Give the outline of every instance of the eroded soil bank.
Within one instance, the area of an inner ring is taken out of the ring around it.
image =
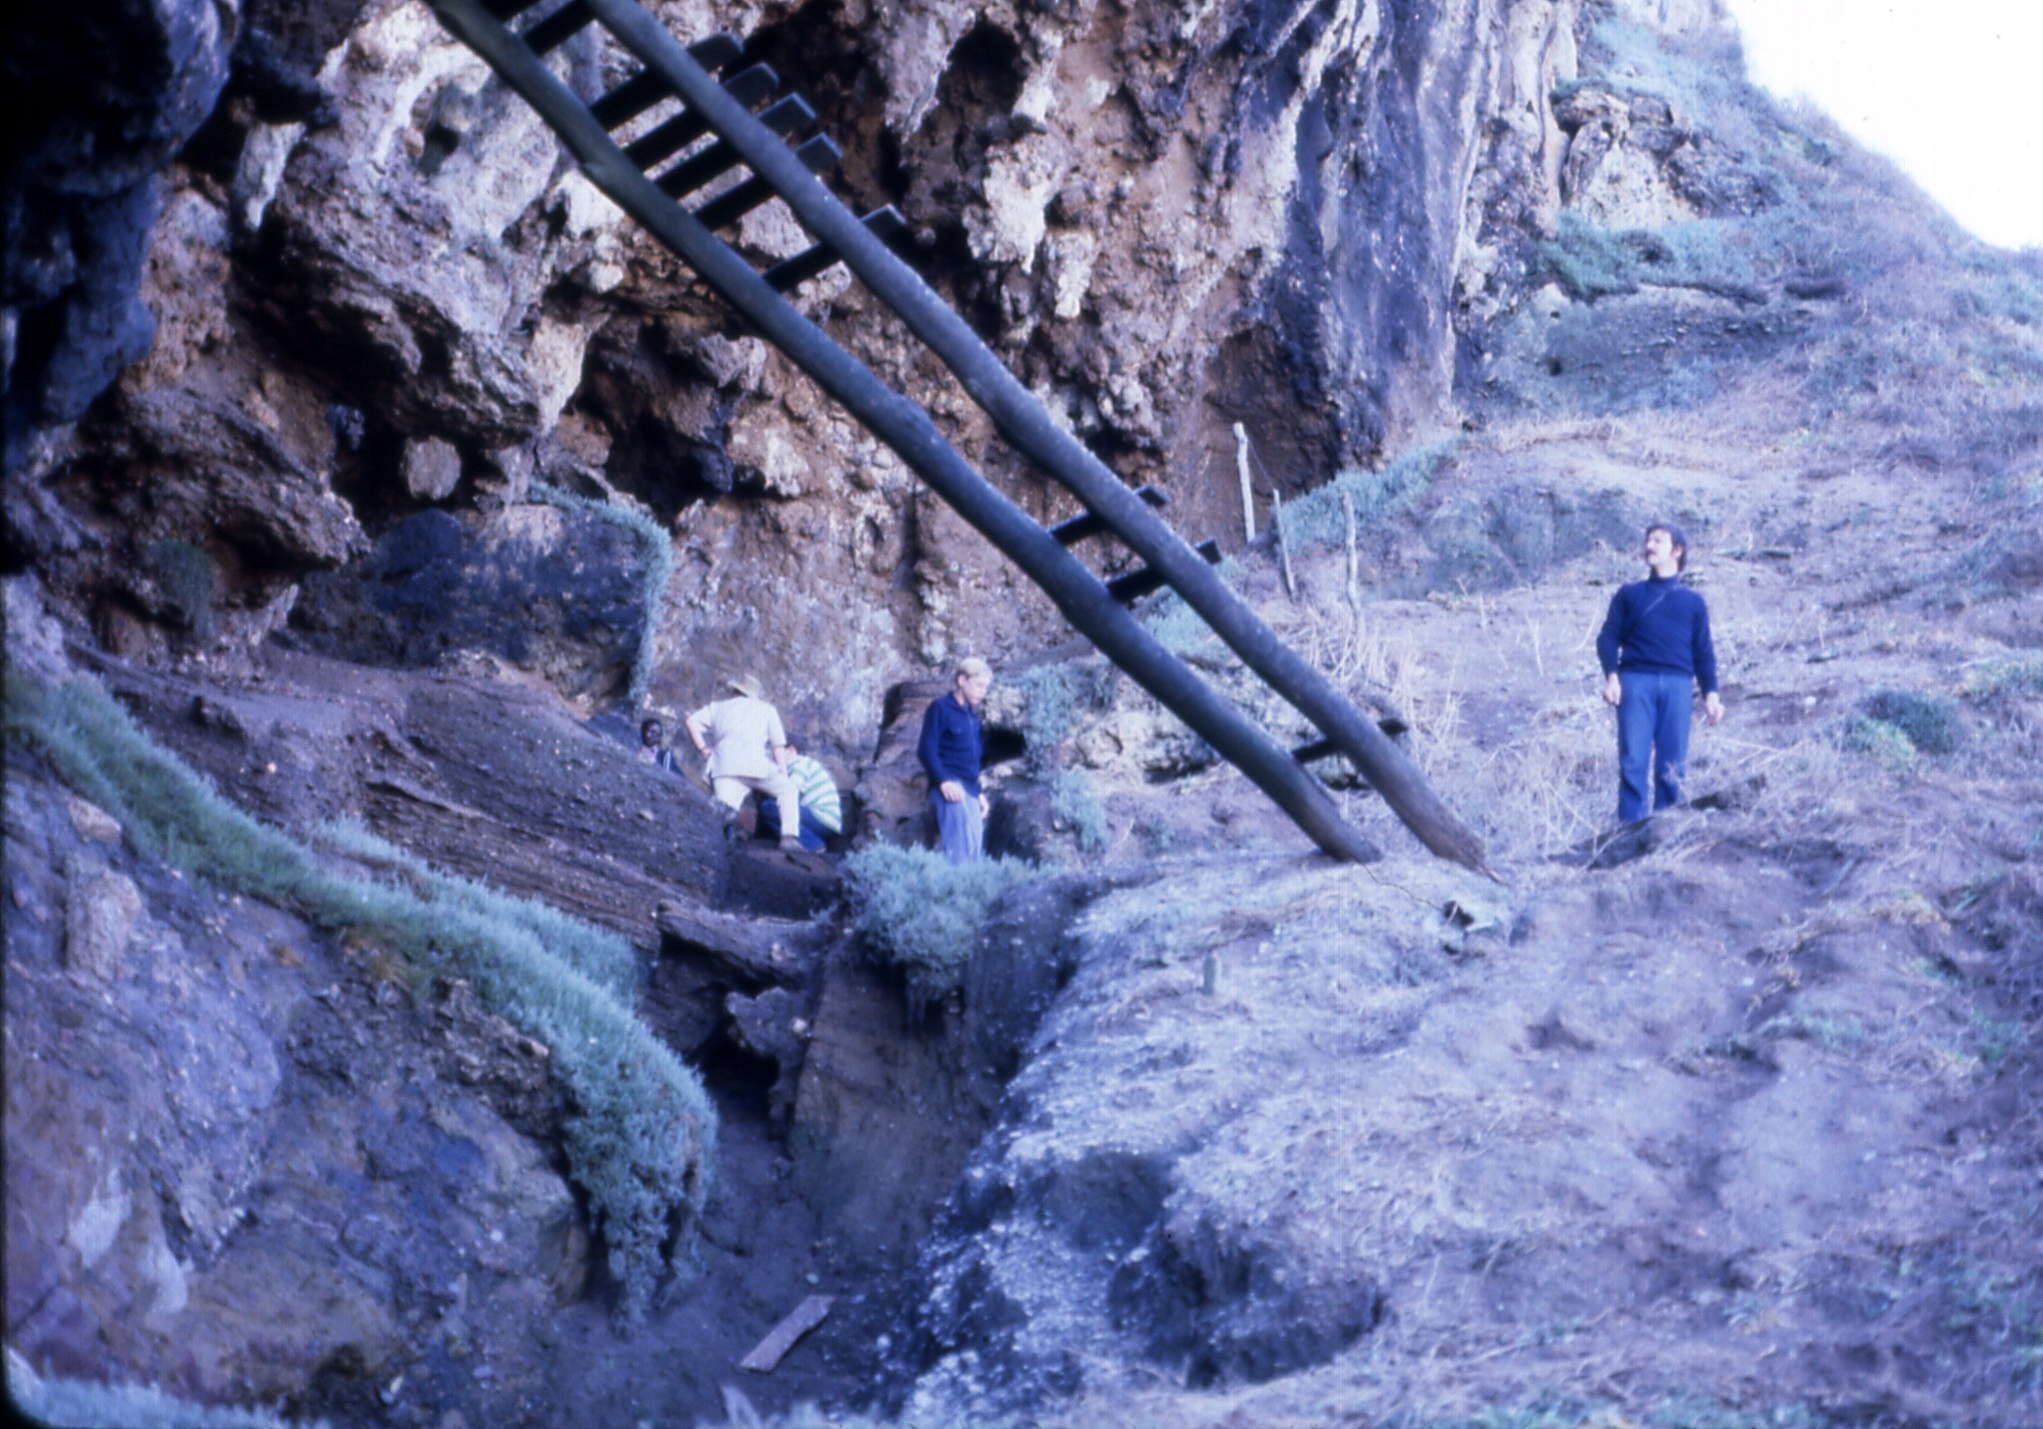
[[[1033,961],[1103,881],[1082,875],[1039,882],[1002,917],[1001,994],[977,1017],[956,1006],[912,1012],[899,984],[845,938],[831,863],[730,841],[704,790],[642,765],[606,730],[582,727],[547,691],[375,672],[282,651],[240,683],[211,685],[95,659],[97,674],[142,712],[153,735],[278,826],[308,830],[346,816],[497,887],[573,908],[638,940],[638,1009],[655,1034],[705,1074],[720,1116],[714,1191],[645,1321],[621,1333],[616,1285],[562,1147],[565,1104],[546,1049],[481,1004],[466,981],[420,967],[372,939],[338,938],[139,851],[116,819],[64,787],[30,744],[10,744],[8,871],[12,1345],[44,1374],[91,1378],[110,1339],[135,1372],[195,1401],[273,1402],[338,1423],[594,1423],[719,1420],[733,1386],[761,1411],[871,1398],[902,1334],[918,1251],[1054,987],[1053,964]],[[737,1368],[770,1329],[811,1295],[833,1297],[829,1317],[768,1377]]]

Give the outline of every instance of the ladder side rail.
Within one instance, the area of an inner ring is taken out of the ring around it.
[[[646,65],[665,76],[681,96],[768,181],[814,236],[834,248],[850,269],[945,363],[1014,447],[1077,495],[1178,592],[1236,654],[1269,685],[1338,744],[1413,833],[1434,853],[1487,873],[1482,842],[1436,794],[1408,758],[1317,670],[1282,642],[1176,531],[1149,510],[1124,483],[1077,439],[1057,426],[1035,398],[919,274],[865,230],[848,208],[722,91],[657,19],[632,0],[585,0],[607,29]]]
[[[1324,786],[1246,717],[1161,645],[1150,632],[1110,598],[1104,585],[1041,526],[997,491],[946,441],[922,407],[892,390],[778,295],[744,259],[669,198],[629,160],[573,93],[516,37],[492,19],[479,0],[431,0],[443,24],[478,54],[551,125],[595,185],[677,254],[764,336],[894,451],[941,497],[1046,592],[1069,623],[1262,789],[1319,847],[1336,858],[1361,862],[1381,857],[1373,844],[1343,820]]]

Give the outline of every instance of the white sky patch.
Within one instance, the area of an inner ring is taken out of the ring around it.
[[[2035,113],[2043,67],[2043,0],[1726,0],[1739,25],[1753,78],[1777,95],[1805,97],[1861,142],[1893,159],[1964,227],[1989,242],[2006,247],[2043,246],[2043,143]]]

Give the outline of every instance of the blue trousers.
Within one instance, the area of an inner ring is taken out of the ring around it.
[[[825,849],[825,841],[829,831],[823,827],[805,803],[801,809],[797,839],[803,849],[819,853]],[[771,798],[762,798],[759,807],[759,827],[770,837],[780,837],[781,827],[778,800]]]
[[[1618,822],[1633,823],[1648,815],[1648,785],[1651,781],[1653,810],[1682,803],[1692,711],[1693,675],[1633,671],[1620,673],[1621,699],[1617,712],[1619,772]]]
[[[977,796],[968,793],[960,803],[953,804],[943,800],[940,790],[932,789],[929,796],[937,820],[939,849],[951,864],[976,863],[983,855],[983,825]]]

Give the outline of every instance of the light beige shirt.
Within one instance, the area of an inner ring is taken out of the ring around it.
[[[709,751],[708,773],[712,777],[772,777],[780,772],[771,752],[787,742],[776,707],[762,700],[741,696],[709,704],[688,717],[701,732]]]

